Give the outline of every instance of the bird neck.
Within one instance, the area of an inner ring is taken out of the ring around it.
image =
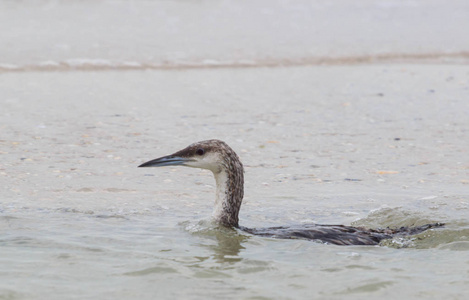
[[[243,186],[244,182],[243,173],[243,168],[241,162],[237,166],[233,166],[230,168],[223,168],[218,172],[213,172],[216,182],[216,194],[215,205],[212,216],[215,220],[217,222],[222,225],[232,227],[238,227],[238,223],[239,219],[238,216],[244,194],[244,190]]]

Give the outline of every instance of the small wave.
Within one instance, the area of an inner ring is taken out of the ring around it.
[[[158,273],[166,274],[173,273],[180,273],[174,268],[170,267],[158,266],[154,266],[156,267],[145,268],[140,270],[123,273],[123,275],[130,276],[144,276],[153,274]]]
[[[408,227],[422,226],[427,224],[431,224],[439,222],[446,222],[446,220],[435,219],[421,213],[417,211],[412,211],[403,209],[399,207],[393,208],[384,205],[381,209],[374,210],[366,217],[353,222],[352,221],[352,226],[360,227],[373,228],[384,228],[389,227],[391,228]]]
[[[5,63],[0,63],[0,72],[23,72],[36,71],[40,72],[71,71],[106,71],[110,70],[117,71],[140,70],[207,69],[220,68],[245,68],[268,67],[285,67],[315,65],[342,65],[365,64],[400,62],[414,62],[457,63],[469,64],[469,52],[463,51],[464,52],[444,53],[391,53],[371,55],[331,57],[314,57],[280,58],[244,59],[236,60],[222,60],[207,58],[197,61],[166,61],[158,62],[116,61],[99,58],[74,58],[61,61],[56,61],[50,60],[28,65],[20,65]]]
[[[437,248],[440,248],[438,249],[457,251],[469,251],[469,241],[457,241],[445,244],[444,244]]]
[[[424,249],[435,248],[448,250],[469,251],[469,223],[465,220],[455,220],[448,219],[442,216],[429,216],[417,211],[410,211],[399,208],[384,207],[370,213],[367,217],[356,221],[351,224],[354,226],[372,228],[384,228],[415,227],[438,222],[445,222],[444,226],[439,228],[427,230],[415,235],[403,236],[396,237],[388,240],[383,240],[379,245],[386,246],[393,248],[409,248]]]

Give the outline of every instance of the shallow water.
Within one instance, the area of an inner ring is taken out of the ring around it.
[[[199,26],[220,25],[211,31],[200,34],[212,36],[213,47],[195,43],[170,33],[189,26],[175,19],[179,10],[190,6],[202,11],[211,10],[212,1],[39,1],[30,4],[3,1],[0,22],[12,21],[12,30],[0,32],[0,41],[11,46],[0,48],[0,299],[144,299],[167,298],[202,299],[355,299],[372,298],[395,299],[466,299],[469,294],[469,173],[468,148],[469,74],[464,55],[450,56],[465,51],[466,38],[456,38],[469,19],[463,18],[465,2],[455,1],[456,10],[434,0],[421,15],[419,3],[408,1],[366,1],[362,6],[321,3],[290,5],[283,1],[253,7],[224,0],[219,10]],[[186,168],[138,169],[140,163],[174,152],[195,141],[212,138],[226,140],[240,156],[246,168],[245,197],[240,215],[240,226],[261,227],[311,223],[382,227],[416,226],[441,221],[447,226],[407,238],[385,241],[380,247],[342,247],[301,240],[279,240],[253,236],[241,231],[217,227],[210,220],[214,194],[214,180],[209,172]],[[370,57],[382,53],[410,53],[414,64],[383,63],[322,66],[314,59],[325,56],[338,64],[358,55]],[[226,19],[233,9],[249,12],[242,26],[259,28],[252,36],[234,35],[228,44],[221,41],[236,20]],[[315,23],[337,25],[319,35],[299,30],[290,38],[302,41],[294,46],[286,40],[290,31],[273,31],[256,24],[277,19],[279,28],[303,27],[313,31]],[[329,20],[304,16],[306,6],[313,12],[320,10],[335,12]],[[455,28],[454,35],[421,35],[434,27],[439,30]],[[142,41],[155,30],[167,38],[146,44]],[[165,26],[134,33],[140,22]],[[360,38],[357,29],[376,23],[375,30]],[[109,31],[130,11],[121,33]],[[411,29],[402,36],[391,15]],[[196,24],[196,13],[185,9],[180,15]],[[250,50],[236,52],[235,45],[246,45],[257,40]],[[425,21],[443,22],[433,14],[453,15],[442,24]],[[90,10],[89,23],[74,27]],[[164,18],[149,19],[151,12],[159,9]],[[349,13],[345,25],[334,21]],[[46,19],[50,21],[42,29],[34,24]],[[31,40],[29,31],[44,39]],[[434,52],[442,54],[432,58],[424,55]],[[326,33],[335,33],[335,42]],[[340,46],[335,54],[330,49]]]
[[[159,213],[109,215],[102,216],[79,212],[49,211],[33,212],[21,213],[19,217],[2,217],[2,223],[8,224],[9,234],[2,234],[1,248],[2,278],[2,297],[11,299],[48,297],[55,298],[130,298],[181,297],[195,299],[212,296],[236,299],[243,298],[279,298],[283,299],[315,297],[336,298],[360,298],[367,295],[390,297],[394,296],[439,298],[444,297],[462,298],[467,291],[467,260],[469,225],[459,225],[439,231],[431,231],[418,237],[426,240],[431,239],[432,243],[423,247],[396,249],[389,247],[369,247],[361,246],[343,247],[298,240],[279,240],[255,237],[232,230],[215,227],[208,222],[185,221],[170,225]],[[434,238],[442,233],[454,235],[450,240]],[[450,289],[440,288],[442,283],[450,285]]]
[[[430,66],[372,66],[360,68],[345,67],[231,70],[76,73],[11,73],[2,75],[3,111],[1,176],[3,183],[0,204],[1,296],[8,299],[37,298],[153,298],[162,296],[195,299],[218,296],[225,298],[269,298],[286,299],[315,297],[329,299],[376,297],[437,298],[448,297],[462,300],[468,292],[469,237],[467,179],[466,114],[462,111],[467,105],[462,95],[467,92],[468,75],[464,68]],[[349,224],[374,228],[420,225],[436,221],[448,223],[445,228],[428,231],[410,239],[387,241],[380,247],[341,247],[300,240],[278,240],[252,236],[242,232],[219,228],[209,222],[214,195],[214,181],[209,172],[186,168],[137,169],[140,163],[175,151],[194,141],[214,137],[225,139],[239,153],[246,167],[246,195],[240,216],[241,226],[260,227],[305,223]],[[310,77],[311,85],[279,84],[292,77]],[[212,86],[214,79],[225,93],[223,103],[217,102]],[[427,88],[433,88],[452,99],[443,104]],[[406,88],[432,77],[433,84],[416,89]],[[384,85],[395,80],[400,83],[397,92]],[[297,86],[294,97],[281,100]],[[381,76],[379,82],[370,87],[368,82]],[[456,79],[450,83],[444,79],[451,75]],[[275,105],[266,106],[270,99],[276,99]],[[249,83],[252,77],[260,81],[255,85]],[[380,106],[372,108],[367,105],[378,102]],[[345,84],[355,77],[353,85]],[[260,89],[258,83],[270,88]],[[384,90],[385,96],[375,96]]]

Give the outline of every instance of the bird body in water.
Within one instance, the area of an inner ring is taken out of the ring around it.
[[[138,167],[151,167],[174,166],[178,165],[196,168],[208,169],[214,174],[216,185],[216,193],[215,204],[212,216],[215,221],[223,226],[234,227],[255,235],[287,239],[304,239],[320,241],[326,243],[340,245],[378,245],[382,239],[390,239],[396,236],[403,236],[416,234],[431,228],[443,226],[441,223],[429,224],[417,227],[403,227],[396,229],[369,229],[357,227],[338,225],[317,225],[317,224],[255,229],[240,227],[238,217],[244,194],[244,171],[243,166],[238,156],[225,142],[213,139],[195,143],[173,154],[155,159],[142,164]]]

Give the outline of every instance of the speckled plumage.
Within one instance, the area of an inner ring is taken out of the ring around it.
[[[189,158],[195,156],[198,149],[204,149],[205,153],[212,153],[214,152],[219,154],[219,169],[212,170],[216,179],[220,172],[226,172],[227,179],[225,184],[222,202],[223,213],[218,217],[217,221],[226,226],[231,226],[238,227],[239,217],[238,217],[244,194],[244,168],[237,154],[223,141],[213,139],[194,143],[172,155]]]
[[[429,224],[417,227],[403,227],[396,229],[369,229],[357,227],[338,225],[318,225],[314,224],[282,227],[277,227],[254,229],[239,227],[239,221],[238,217],[244,194],[244,168],[238,156],[225,142],[213,139],[195,143],[171,155],[166,156],[144,163],[139,167],[146,167],[176,165],[207,169],[213,172],[217,186],[216,196],[213,217],[220,225],[237,227],[251,234],[268,237],[288,239],[304,239],[339,245],[378,245],[381,240],[401,236],[416,234],[431,228],[443,226],[442,223]]]

